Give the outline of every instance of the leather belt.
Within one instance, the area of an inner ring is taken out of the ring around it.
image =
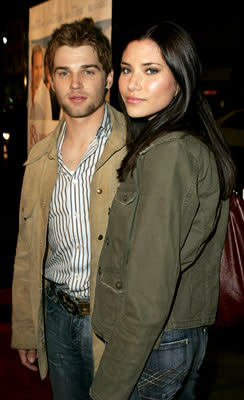
[[[59,289],[55,282],[50,282],[50,287],[58,299],[63,308],[70,313],[75,316],[79,316],[88,315],[90,314],[90,304],[89,302],[80,300],[80,301],[75,299],[63,291]]]

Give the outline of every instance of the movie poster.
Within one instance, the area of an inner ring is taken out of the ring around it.
[[[112,0],[50,0],[29,9],[29,47],[28,84],[28,151],[38,141],[50,133],[56,126],[62,116],[62,112],[50,85],[50,76],[45,61],[45,50],[53,30],[62,24],[86,17],[92,17],[97,25],[101,27],[105,35],[111,40],[112,12]]]

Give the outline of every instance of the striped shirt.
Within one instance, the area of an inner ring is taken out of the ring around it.
[[[106,142],[112,130],[112,125],[107,104],[106,106],[103,121],[93,141],[91,142],[81,160],[79,165],[75,171],[70,171],[65,165],[62,160],[61,150],[63,141],[65,136],[66,124],[60,134],[57,142],[58,160],[58,177],[52,195],[49,214],[48,225],[48,239],[50,251],[45,268],[45,278],[61,285],[61,289],[73,296],[78,298],[83,297],[88,298],[89,296],[90,257],[90,234],[89,215],[90,187],[96,164],[103,153]]]

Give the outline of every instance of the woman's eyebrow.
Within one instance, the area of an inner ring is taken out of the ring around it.
[[[142,63],[142,66],[145,66],[156,65],[160,66],[162,64],[155,62],[145,62],[147,63]],[[126,65],[130,66],[131,64],[125,61],[121,61],[121,65],[124,64],[122,65]]]

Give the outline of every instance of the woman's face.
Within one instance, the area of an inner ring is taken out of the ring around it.
[[[167,107],[177,92],[178,86],[173,74],[162,57],[160,49],[154,41],[149,39],[131,41],[127,46],[123,53],[121,63],[121,73],[119,79],[119,89],[129,116],[134,118],[145,117],[149,119],[153,118],[159,111]]]

